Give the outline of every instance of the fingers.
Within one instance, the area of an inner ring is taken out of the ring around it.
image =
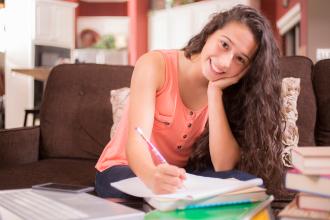
[[[174,187],[179,188],[182,186],[183,182],[183,180],[179,177],[170,176],[162,174],[157,174],[155,177],[156,182],[160,183],[158,184],[163,184],[170,185]]]
[[[210,82],[210,84],[216,87],[218,87],[222,90],[234,84],[238,83],[241,78],[245,75],[245,71],[243,71],[238,74],[234,76],[230,77],[222,78],[218,80]]]
[[[238,82],[245,74],[246,71],[241,71],[241,72],[233,76],[221,79],[219,80],[224,80],[228,82],[229,83],[234,84]]]
[[[220,88],[222,90],[238,82],[240,80],[233,77],[229,77],[231,78],[223,78],[216,81],[209,82],[212,86]]]
[[[186,177],[186,173],[184,169],[182,168],[177,167],[172,165],[166,164],[160,164],[159,167],[161,171],[168,175],[177,177],[182,176]]]
[[[172,185],[166,184],[162,184],[157,187],[153,189],[153,192],[156,194],[169,194],[174,193],[176,192],[178,188]]]
[[[160,164],[162,165],[158,165],[156,171],[154,175],[154,184],[153,191],[156,193],[160,194],[169,193],[173,193],[179,189],[182,188],[183,184],[183,180],[187,179],[186,178],[186,174],[185,170],[172,165],[166,164]]]

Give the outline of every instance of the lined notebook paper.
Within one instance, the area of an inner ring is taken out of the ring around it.
[[[246,181],[241,181],[233,178],[229,179],[225,179],[206,177],[198,176],[190,174],[187,174],[187,178],[184,183],[185,187],[180,189],[176,193],[168,194],[160,194],[162,195],[155,194],[137,177],[130,178],[113,183],[111,185],[124,193],[138,197],[142,197],[153,206],[161,210],[168,209],[182,208],[189,204],[193,201],[199,201],[204,199],[211,198],[218,195],[224,194],[254,187],[262,184],[262,179],[258,178],[253,179]]]

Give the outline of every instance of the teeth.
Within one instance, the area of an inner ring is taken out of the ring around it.
[[[214,72],[218,73],[218,74],[222,72],[216,68],[213,64],[212,60],[210,58],[211,68],[212,68]]]

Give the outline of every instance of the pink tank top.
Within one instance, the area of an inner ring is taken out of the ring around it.
[[[170,164],[180,167],[184,167],[189,159],[193,144],[203,131],[208,117],[208,110],[207,106],[197,111],[193,111],[187,108],[182,101],[179,90],[178,77],[178,50],[165,50],[161,52],[165,61],[165,81],[162,87],[156,94],[156,103],[154,119],[154,124],[151,136],[151,140],[157,147],[160,152]],[[127,105],[116,131],[113,137],[104,149],[96,165],[97,171],[102,171],[110,167],[117,165],[128,165],[125,151],[125,147],[128,136],[128,105]],[[156,157],[151,153],[153,158]]]

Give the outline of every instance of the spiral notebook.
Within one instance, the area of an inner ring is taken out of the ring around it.
[[[111,185],[124,193],[138,197],[143,197],[150,205],[159,210],[165,211],[179,209],[194,208],[200,205],[221,205],[221,203],[225,204],[242,203],[258,201],[265,199],[266,195],[263,189],[259,187],[263,183],[262,179],[258,178],[245,181],[241,181],[233,178],[227,179],[214,178],[210,177],[205,177],[188,174],[184,183],[185,187],[172,194],[163,194],[159,195],[155,194],[137,177],[130,178],[112,183]],[[249,190],[241,193],[237,193],[239,190]],[[244,198],[237,195],[246,193]],[[230,193],[232,193],[232,199],[230,199]],[[229,199],[225,200],[225,195]],[[236,192],[236,200],[235,197],[235,193]]]

